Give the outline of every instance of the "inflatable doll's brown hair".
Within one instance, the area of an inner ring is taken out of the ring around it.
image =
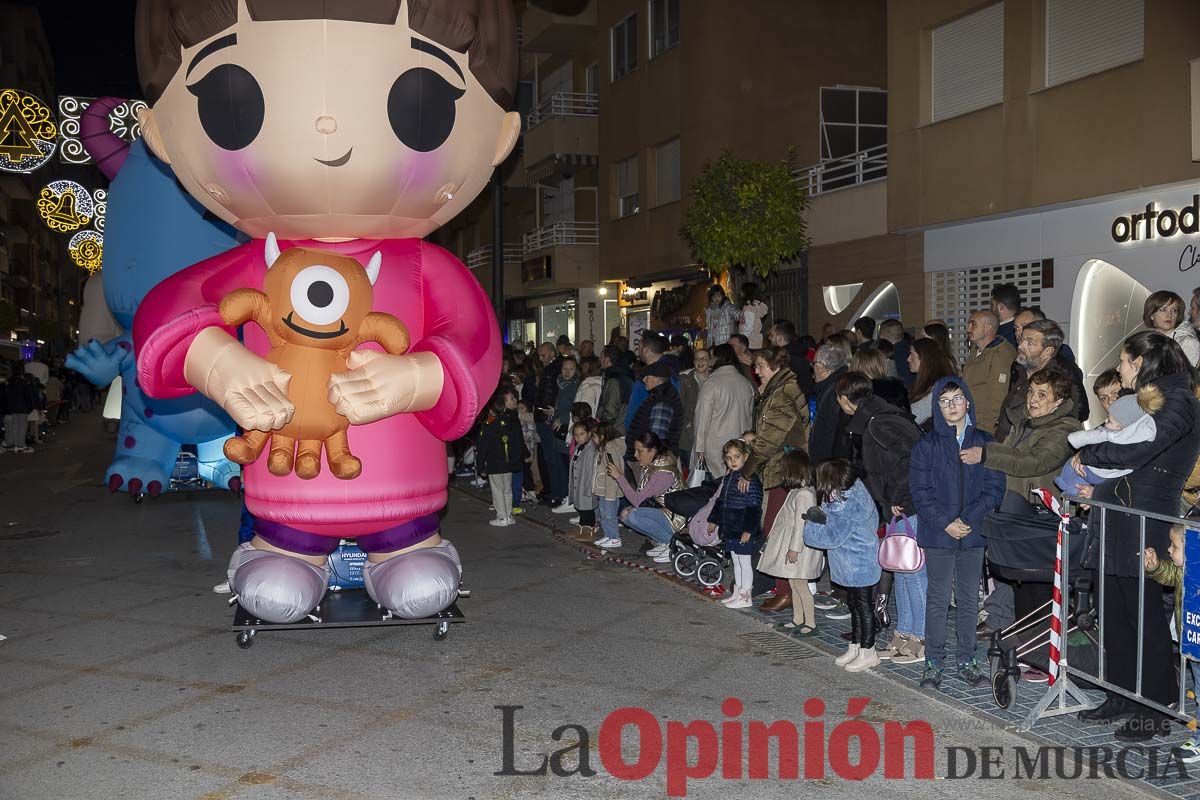
[[[518,58],[515,21],[512,0],[357,0],[351,3],[320,0],[139,0],[137,7],[135,43],[140,80],[148,102],[155,104],[182,65],[182,51],[233,26],[238,19],[239,3],[244,1],[253,21],[326,19],[394,25],[402,5],[406,5],[411,29],[441,45],[469,56],[469,70],[493,99],[505,111],[512,109]]]

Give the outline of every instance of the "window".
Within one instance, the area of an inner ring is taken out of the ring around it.
[[[639,212],[638,176],[638,156],[633,156],[617,163],[616,168],[617,176],[616,181],[618,197],[617,215],[619,219]]]
[[[1046,0],[1046,85],[1051,86],[1142,59],[1144,43],[1144,0]]]
[[[662,205],[680,200],[681,195],[680,180],[680,140],[677,138],[655,147],[655,177],[656,205]]]
[[[617,80],[636,68],[637,62],[637,14],[632,14],[611,29],[612,81]]]
[[[960,365],[969,354],[969,343],[966,337],[966,325],[971,312],[989,307],[990,294],[994,284],[1013,283],[1021,292],[1023,307],[1041,306],[1042,271],[1043,267],[1041,260],[1032,262],[978,267],[953,271],[931,273],[931,293],[929,306],[932,319],[942,319],[950,330],[952,347]]]
[[[849,87],[821,87],[820,95],[821,161],[835,159],[886,144],[887,140],[887,91],[882,89]]]
[[[650,0],[649,14],[650,20],[650,57],[654,58],[679,43],[679,0]]]
[[[935,28],[932,33],[932,121],[936,122],[999,103],[1003,100],[1004,6],[1001,2]]]

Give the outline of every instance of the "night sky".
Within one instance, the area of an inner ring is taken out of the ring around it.
[[[96,0],[68,3],[35,0],[34,4],[39,10],[55,62],[57,93],[81,96],[95,96],[142,97],[137,78],[133,41],[135,0]]]

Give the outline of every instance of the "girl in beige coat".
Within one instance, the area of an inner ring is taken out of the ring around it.
[[[774,522],[761,554],[758,570],[766,574],[789,580],[792,599],[793,621],[776,624],[775,629],[800,637],[814,636],[817,631],[812,592],[809,587],[809,581],[817,580],[823,571],[824,552],[805,545],[803,512],[817,504],[812,479],[812,465],[803,450],[790,450],[783,455],[780,464],[781,487],[788,490],[788,494]]]

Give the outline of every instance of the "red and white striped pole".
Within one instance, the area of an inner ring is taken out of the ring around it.
[[[1063,603],[1062,575],[1063,539],[1064,529],[1069,525],[1069,517],[1062,512],[1059,502],[1046,488],[1039,489],[1044,504],[1060,517],[1057,533],[1057,538],[1051,614],[1050,620],[1049,661],[1048,665],[1049,685],[1053,686],[1057,679],[1062,642],[1061,610]]]

